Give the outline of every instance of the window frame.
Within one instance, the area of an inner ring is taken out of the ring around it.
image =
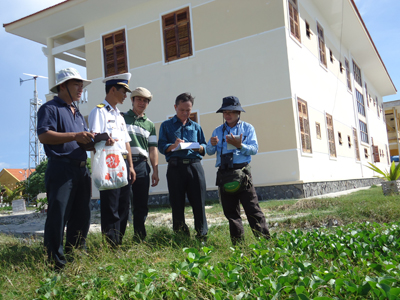
[[[337,154],[335,140],[334,128],[333,121],[333,116],[327,113],[326,112],[325,116],[327,132],[327,136],[328,146],[329,156],[332,158],[337,158]]]
[[[353,69],[354,81],[357,82],[360,86],[361,88],[362,86],[362,76],[360,67],[355,63],[354,59],[352,60],[353,64]]]
[[[320,64],[321,64],[327,68],[327,67],[326,46],[324,36],[324,30],[322,26],[321,26],[319,22],[317,22],[317,26],[318,42],[319,56],[319,60]]]
[[[126,29],[124,28],[105,34],[101,36],[102,45],[103,63],[104,78],[114,75],[125,73],[129,72],[128,58]],[[123,58],[118,58],[117,48],[122,48],[124,53],[123,54]],[[106,52],[112,49],[113,51],[113,60],[107,59],[109,54]],[[116,36],[120,34],[122,32],[123,41],[116,41]],[[111,72],[109,66],[112,61],[114,62],[114,72]],[[118,69],[118,62],[123,60],[123,68]],[[112,43],[107,43],[107,41],[111,36],[113,40]]]
[[[300,137],[302,152],[303,153],[311,154],[312,152],[312,145],[309,122],[308,105],[306,101],[298,97],[297,98],[297,107],[299,119],[299,123]],[[307,140],[309,145],[308,147],[307,145]]]
[[[348,60],[345,56],[344,60],[345,59],[346,78],[347,80],[347,87],[350,92],[352,91],[351,78],[350,65]]]
[[[298,0],[288,0],[288,4],[289,22],[289,29],[291,36],[293,36],[297,41],[301,43],[300,19],[299,14],[298,4]]]
[[[353,136],[355,148],[356,161],[360,161],[361,160],[360,157],[359,144],[358,142],[357,129],[353,127],[352,130],[353,128]]]
[[[161,32],[162,47],[163,63],[166,64],[176,61],[194,56],[194,44],[192,28],[193,28],[191,9],[190,5],[160,15],[161,22],[160,26]],[[181,44],[183,40],[188,40],[188,51],[181,53],[180,50]],[[187,27],[185,33],[187,35],[180,39],[179,36],[179,27],[186,26]],[[168,55],[168,46],[174,45],[175,43],[176,49],[175,55]],[[168,31],[174,31],[174,40],[168,41],[167,39],[168,37],[166,33]],[[178,18],[180,14],[184,13],[185,11],[187,15],[186,15],[185,21],[179,21]],[[175,18],[174,19],[172,24],[165,25],[166,20],[171,17]]]
[[[363,142],[369,144],[369,140],[368,131],[367,123],[366,123],[361,120],[359,120],[359,124],[360,138],[361,142]]]
[[[358,113],[362,115],[362,116],[366,116],[365,110],[365,106],[364,97],[362,93],[356,88],[355,90],[356,94],[357,107]]]

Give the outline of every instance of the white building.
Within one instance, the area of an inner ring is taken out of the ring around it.
[[[151,90],[154,96],[147,113],[157,126],[174,114],[173,104],[177,94],[190,91],[196,98],[192,116],[202,125],[207,140],[223,118],[214,112],[220,107],[223,96],[236,95],[247,112],[241,117],[255,126],[259,143],[259,153],[252,160],[253,177],[261,198],[301,197],[373,184],[373,172],[364,166],[369,162],[376,162],[379,167],[387,167],[389,159],[385,119],[382,113],[382,97],[396,93],[396,89],[353,1],[317,0],[128,0],[68,0],[59,4],[4,26],[6,31],[45,45],[48,52],[49,86],[54,85],[54,57],[87,67],[88,78],[94,81],[88,88],[88,102],[79,104],[82,112],[86,116],[93,107],[104,99],[104,86],[101,81],[105,76],[128,71],[132,73],[130,87],[143,86]],[[151,190],[154,199],[164,199],[167,192],[165,159],[160,156],[160,184]],[[215,157],[206,156],[203,161],[209,191],[215,190]],[[131,107],[127,100],[120,109],[124,111]]]

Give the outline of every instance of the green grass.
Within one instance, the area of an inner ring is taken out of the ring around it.
[[[231,247],[228,225],[212,226],[209,231],[209,238],[205,247],[193,238],[174,235],[170,228],[147,225],[148,237],[145,243],[133,243],[132,238],[132,227],[128,228],[122,248],[110,250],[103,242],[100,234],[90,234],[88,240],[88,253],[75,252],[75,260],[61,272],[55,272],[47,265],[41,239],[19,239],[0,234],[0,299],[258,299],[387,299],[400,299],[400,200],[397,196],[384,197],[380,186],[369,189],[337,198],[267,201],[259,203],[268,219],[284,215],[284,219],[271,222],[273,236],[270,241],[256,239],[246,224],[246,242],[235,248]],[[213,208],[207,211],[208,215],[221,215],[221,206],[214,202]],[[171,212],[163,209],[151,209],[151,212]],[[335,220],[340,227],[333,226],[328,220]],[[186,211],[190,215],[190,206]],[[300,214],[308,214],[296,218]]]

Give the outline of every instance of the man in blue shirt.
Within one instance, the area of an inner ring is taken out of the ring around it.
[[[190,232],[188,227],[185,222],[184,212],[186,195],[193,210],[195,227],[197,233],[196,237],[201,240],[206,239],[208,229],[205,210],[206,185],[204,171],[201,164],[201,160],[205,153],[206,142],[201,126],[189,118],[192,108],[195,99],[188,93],[184,93],[177,96],[174,106],[177,114],[172,118],[162,123],[160,128],[158,146],[159,151],[165,155],[168,163],[167,176],[169,195],[169,199],[172,210],[173,224],[173,230],[176,232],[182,232],[190,237]],[[198,149],[191,149],[177,150],[181,143],[199,143]]]
[[[225,171],[242,169],[245,170],[250,181],[246,186],[234,193],[225,190],[219,185],[222,206],[225,215],[229,222],[230,233],[232,242],[234,245],[244,240],[244,230],[240,213],[240,203],[242,204],[251,228],[256,236],[262,236],[268,239],[270,236],[265,217],[259,206],[258,199],[255,189],[252,183],[250,169],[248,165],[251,161],[251,156],[256,154],[258,150],[258,146],[256,134],[253,126],[240,120],[240,113],[245,111],[241,106],[238,98],[234,96],[224,97],[222,106],[216,113],[222,112],[225,122],[214,130],[206,148],[207,154],[210,155],[217,153],[216,167],[220,168],[217,173]],[[217,175],[217,184],[221,184],[218,180],[218,174]]]
[[[77,143],[86,144],[92,141],[94,135],[87,130],[85,120],[74,103],[80,99],[84,87],[92,82],[88,80],[84,80],[74,68],[67,68],[56,73],[57,83],[50,91],[58,94],[54,99],[42,105],[38,112],[37,134],[40,141],[43,145],[48,159],[48,164],[45,176],[45,181],[48,203],[48,208],[44,234],[44,245],[47,250],[49,260],[55,263],[55,268],[63,268],[67,262],[63,249],[63,238],[65,225],[67,225],[66,240],[66,254],[70,253],[74,247],[86,248],[85,242],[90,225],[91,176],[86,166],[87,153]]]

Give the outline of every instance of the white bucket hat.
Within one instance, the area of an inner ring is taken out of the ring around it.
[[[143,87],[137,87],[136,89],[131,92],[131,99],[136,96],[140,96],[148,99],[150,103],[150,100],[151,102],[153,96],[152,96],[151,92],[147,89]]]
[[[59,71],[56,75],[56,85],[51,88],[50,91],[54,93],[57,93],[57,86],[58,86],[67,81],[73,79],[79,80],[83,81],[83,88],[84,88],[89,85],[92,81],[90,80],[83,79],[77,70],[73,68],[67,68]]]

